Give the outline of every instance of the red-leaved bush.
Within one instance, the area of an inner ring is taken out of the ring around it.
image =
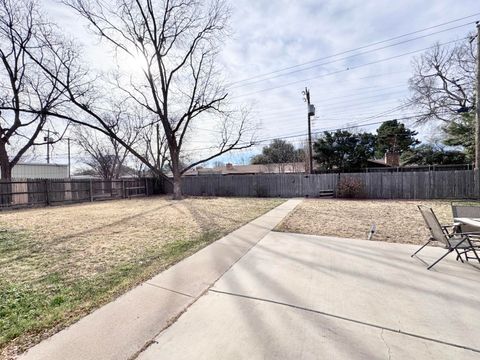
[[[337,186],[337,197],[342,198],[359,198],[364,197],[365,192],[364,183],[359,179],[349,177],[345,178],[341,178]]]

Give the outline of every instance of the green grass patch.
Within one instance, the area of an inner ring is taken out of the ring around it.
[[[85,205],[74,207],[37,209],[26,212],[12,212],[0,214],[0,359],[4,353],[13,354],[23,351],[45,337],[74,322],[100,306],[107,303],[131,288],[151,277],[281,203],[279,199],[270,200],[222,198],[218,199],[192,199],[169,206],[169,201],[148,199],[135,202],[114,202],[92,206]],[[111,211],[112,223],[105,223],[103,219],[106,211]],[[128,210],[133,214],[121,215]],[[117,220],[124,215],[124,221]]]
[[[60,322],[68,319],[73,320],[85,312],[80,310],[89,310],[109,300],[116,294],[132,285],[132,279],[134,284],[147,278],[163,268],[180,260],[223,235],[217,231],[211,231],[191,240],[179,240],[168,243],[160,249],[146,251],[142,257],[120,265],[106,272],[91,278],[82,279],[72,282],[64,278],[57,272],[49,273],[36,283],[32,284],[13,283],[4,281],[0,282],[0,348],[12,340],[25,333],[36,333],[54,326]],[[17,247],[16,240],[8,239],[4,232],[4,239],[9,249]],[[10,234],[13,238],[18,237],[18,234]],[[26,238],[24,233],[22,239]]]

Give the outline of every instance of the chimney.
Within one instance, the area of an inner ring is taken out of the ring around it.
[[[390,165],[388,166],[396,167],[400,166],[400,155],[398,152],[394,151],[387,151],[385,154],[384,160],[385,164]]]
[[[229,170],[233,170],[233,164],[231,163],[227,163],[226,165],[226,169]]]

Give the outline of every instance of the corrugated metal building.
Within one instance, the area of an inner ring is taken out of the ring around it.
[[[12,179],[24,179],[28,178],[33,179],[63,179],[68,178],[68,165],[54,164],[30,163],[17,163],[12,170]]]

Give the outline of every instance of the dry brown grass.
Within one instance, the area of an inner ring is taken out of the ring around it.
[[[190,198],[180,201],[174,201],[164,197],[148,198],[102,202],[65,206],[12,211],[0,213],[0,323],[0,358],[9,357],[17,351],[26,348],[52,332],[58,330],[131,287],[280,204],[284,200],[247,198]]]
[[[452,223],[452,216],[449,202],[433,201],[348,200],[334,199],[309,199],[304,201],[278,226],[277,230],[288,232],[293,232],[309,234],[350,238],[366,239],[371,226],[375,222],[377,231],[371,240],[399,243],[422,244],[427,240],[428,232],[416,205],[422,204],[432,207],[441,223]]]
[[[189,198],[179,202],[173,201],[166,198],[141,199],[113,201],[89,204],[35,209],[0,213],[0,228],[13,231],[26,231],[33,235],[31,246],[36,250],[34,254],[28,254],[31,261],[12,261],[0,269],[1,276],[8,279],[22,277],[24,281],[31,281],[39,277],[47,269],[38,266],[40,262],[48,266],[49,273],[56,270],[75,278],[92,276],[124,261],[140,256],[150,249],[160,247],[164,244],[176,240],[188,238],[192,239],[206,232],[227,233],[272,208],[278,201],[255,199],[223,198]]]

